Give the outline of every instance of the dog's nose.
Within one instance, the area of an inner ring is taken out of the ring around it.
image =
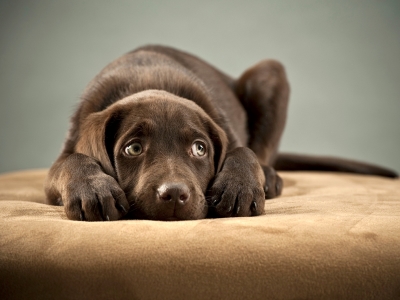
[[[165,183],[160,186],[157,190],[160,201],[161,200],[166,202],[173,201],[183,205],[186,203],[190,196],[190,192],[188,187],[186,184],[182,183]]]

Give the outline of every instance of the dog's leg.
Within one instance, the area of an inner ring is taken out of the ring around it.
[[[279,62],[272,60],[265,60],[248,69],[235,83],[235,92],[246,110],[248,115],[248,122],[249,140],[248,147],[254,151],[264,171],[266,179],[265,193],[267,198],[272,198],[281,194],[282,187],[282,180],[276,173],[272,166],[277,153],[281,136],[285,126],[289,93],[289,87],[284,68]]]
[[[117,182],[114,178],[104,173],[98,162],[93,158],[80,153],[65,153],[65,151],[53,165],[50,170],[45,185],[45,190],[48,204],[59,205],[64,205],[65,212],[69,219],[75,220],[99,221],[104,220],[117,220],[123,217],[127,213],[129,206],[124,193]]]

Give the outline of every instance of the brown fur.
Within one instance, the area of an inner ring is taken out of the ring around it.
[[[105,67],[87,86],[78,109],[72,118],[72,125],[62,153],[50,170],[45,187],[48,203],[65,206],[66,215],[72,220],[116,220],[124,217],[166,220],[199,219],[208,215],[221,217],[258,215],[263,213],[265,200],[280,195],[282,188],[282,181],[273,168],[277,153],[280,138],[284,128],[289,94],[289,87],[283,66],[278,62],[270,60],[263,61],[249,69],[236,81],[199,59],[186,53],[170,48],[158,46],[147,46],[126,54]],[[139,154],[127,151],[135,144]]]

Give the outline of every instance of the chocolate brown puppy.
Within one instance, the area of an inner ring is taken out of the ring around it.
[[[146,46],[125,54],[104,68],[89,84],[83,94],[81,103],[72,119],[72,124],[61,155],[51,168],[45,186],[48,204],[64,205],[68,219],[89,221],[116,220],[124,217],[160,220],[180,220],[204,218],[208,215],[218,217],[243,216],[255,216],[263,213],[265,200],[280,195],[282,190],[282,181],[274,169],[275,162],[283,169],[297,169],[299,161],[302,169],[309,169],[328,160],[303,157],[277,155],[278,146],[285,124],[289,93],[289,86],[283,66],[277,61],[265,60],[248,69],[239,79],[235,80],[194,56],[171,48],[159,46]],[[385,176],[396,175],[384,169],[363,164],[337,160],[333,160],[333,169],[342,166],[344,171],[371,173],[387,172]],[[329,170],[332,165],[322,164]]]

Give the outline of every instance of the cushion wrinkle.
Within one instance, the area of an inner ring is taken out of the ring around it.
[[[207,298],[230,299],[389,299],[400,297],[400,181],[360,175],[302,172],[281,172],[285,186],[282,197],[266,201],[265,214],[258,217],[215,219],[173,222],[142,220],[123,220],[111,222],[83,222],[67,220],[62,207],[45,205],[42,185],[47,169],[0,175],[0,272],[1,292],[5,299],[85,299],[95,297],[99,299],[121,298],[146,299],[202,299]]]

